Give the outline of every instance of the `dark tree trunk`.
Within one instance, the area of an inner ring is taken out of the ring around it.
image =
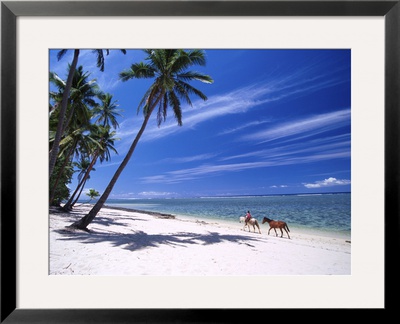
[[[68,103],[69,95],[72,84],[73,78],[77,64],[79,55],[79,51],[77,48],[74,52],[74,56],[69,72],[65,89],[64,90],[60,111],[58,124],[52,148],[49,155],[49,180],[51,176],[58,156],[59,146],[63,132],[64,126],[64,121],[66,113]]]
[[[67,210],[67,211],[71,209],[73,204],[74,198],[78,192],[81,187],[83,190],[83,187],[97,159],[98,156],[97,153],[88,167],[86,171],[84,176],[78,185],[73,194],[68,201],[64,206],[63,209]]]
[[[114,186],[122,172],[128,163],[147,125],[149,119],[155,106],[155,104],[147,114],[140,129],[127,154],[115,173],[110,182],[101,196],[97,202],[90,211],[90,212],[78,221],[74,223],[69,226],[70,227],[83,230],[88,231],[87,227],[94,219],[107,200]]]
[[[74,206],[77,202],[80,197],[85,186],[88,179],[86,179],[81,187],[81,188],[76,198],[73,203],[72,203],[70,207],[73,208]]]

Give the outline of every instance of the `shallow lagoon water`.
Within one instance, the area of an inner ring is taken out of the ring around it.
[[[110,206],[165,213],[191,218],[234,224],[239,225],[239,217],[244,216],[248,209],[254,217],[261,223],[264,216],[276,220],[283,220],[287,222],[290,228],[301,230],[302,232],[334,234],[350,238],[351,228],[351,193],[336,193],[335,194],[285,195],[263,196],[210,197],[163,199],[110,199],[105,204]],[[262,225],[266,229],[268,225]]]

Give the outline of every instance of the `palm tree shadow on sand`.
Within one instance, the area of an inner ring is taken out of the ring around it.
[[[221,234],[217,232],[209,232],[205,234],[201,234],[188,232],[182,232],[171,234],[148,234],[142,231],[137,231],[128,234],[116,233],[92,232],[89,234],[85,232],[72,232],[64,229],[56,230],[55,231],[64,236],[59,240],[70,241],[79,241],[84,244],[93,244],[107,242],[111,243],[113,247],[119,247],[131,251],[136,251],[148,248],[156,248],[163,245],[186,247],[190,245],[210,245],[225,242],[229,242],[251,246],[251,242],[259,241],[259,239],[244,235],[231,235]]]

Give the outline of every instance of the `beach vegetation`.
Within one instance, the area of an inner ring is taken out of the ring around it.
[[[91,223],[105,203],[119,177],[129,161],[145,129],[154,110],[157,110],[157,123],[159,127],[162,122],[166,120],[168,107],[172,109],[178,125],[182,127],[182,111],[181,100],[192,106],[191,96],[193,95],[205,101],[207,99],[206,95],[199,90],[193,87],[189,82],[194,81],[198,81],[209,84],[213,83],[213,79],[209,76],[205,74],[188,70],[188,68],[197,65],[204,66],[206,63],[205,51],[201,50],[161,49],[147,49],[145,52],[147,56],[144,62],[136,63],[132,64],[130,68],[120,73],[120,79],[124,82],[134,79],[152,79],[153,82],[145,93],[138,105],[137,110],[143,112],[144,118],[141,126],[126,155],[113,176],[103,193],[89,213],[76,222],[70,225],[70,227],[83,230],[87,230],[87,226]]]
[[[55,129],[53,144],[49,152],[49,177],[51,177],[57,160],[60,147],[60,143],[63,135],[66,116],[70,95],[72,84],[76,69],[80,52],[81,51],[75,48],[72,62],[69,67],[69,71],[67,79],[65,83],[65,87],[61,97],[61,102],[58,103],[59,111],[56,130]],[[105,62],[104,56],[109,54],[109,49],[97,49],[92,52],[96,54],[97,60],[97,66],[100,70],[104,72]],[[68,51],[67,49],[63,49],[58,52],[57,56],[58,60],[62,59]],[[120,51],[124,54],[126,54],[126,50],[122,49]]]
[[[65,121],[62,130],[62,136],[59,146],[56,164],[60,164],[51,176],[49,201],[50,205],[54,204],[59,205],[61,201],[67,201],[63,208],[70,211],[80,196],[82,191],[97,160],[101,162],[110,160],[111,151],[117,153],[113,143],[118,139],[115,131],[110,127],[119,127],[115,117],[120,116],[118,107],[111,94],[102,92],[95,79],[89,80],[89,72],[84,72],[83,67],[79,66],[75,71],[72,80]],[[50,91],[50,111],[49,122],[50,128],[49,145],[51,151],[54,147],[55,135],[59,124],[59,116],[62,99],[65,92],[66,84],[56,73],[50,72],[49,80],[54,90]],[[74,165],[79,170],[78,179],[78,184],[70,197],[64,188],[61,197],[58,187],[62,185],[62,174],[67,166],[73,169]],[[62,162],[57,161],[63,156]]]
[[[79,66],[76,70],[72,79],[71,91],[71,98],[69,99],[66,113],[67,118],[62,128],[63,135],[60,142],[57,159],[61,156],[65,156],[64,162],[59,169],[57,173],[53,172],[51,177],[55,177],[55,185],[57,185],[60,176],[67,164],[72,162],[74,156],[78,157],[83,150],[87,150],[86,146],[90,141],[90,134],[88,134],[88,128],[90,127],[91,109],[97,105],[96,101],[96,97],[101,93],[95,79],[89,80],[90,73],[83,71],[83,67]],[[50,102],[54,104],[49,117],[49,128],[50,132],[49,139],[49,147],[51,151],[54,145],[56,130],[59,126],[59,117],[62,98],[65,91],[66,82],[55,73],[50,71],[49,78],[49,82],[55,90],[49,92]],[[50,205],[55,197],[55,186],[52,186],[50,193]]]
[[[86,183],[90,178],[88,171],[91,165],[91,162],[86,156],[82,155],[80,161],[76,161],[75,160],[74,165],[78,170],[78,174],[77,176],[78,184],[75,190],[73,195],[71,195],[70,200],[72,197],[72,199],[76,196],[75,200],[73,200],[72,205],[70,202],[71,209],[81,195],[83,190]],[[91,171],[95,171],[95,169],[92,165]],[[65,204],[63,209],[68,209],[64,207],[68,204]]]
[[[116,131],[111,131],[109,126],[105,127],[97,125],[92,125],[92,138],[95,140],[88,145],[89,150],[83,158],[83,162],[80,163],[81,171],[78,177],[78,184],[74,192],[66,203],[63,208],[66,210],[71,210],[79,198],[84,187],[89,177],[90,172],[94,170],[94,166],[98,159],[101,163],[104,161],[109,161],[111,157],[111,151],[118,155],[118,153],[114,146],[114,142],[119,139],[115,137]],[[88,157],[92,158],[91,159],[89,164],[86,163],[89,161]]]
[[[49,194],[51,198],[50,204],[54,206],[61,206],[61,203],[65,200],[69,198],[70,192],[69,184],[71,183],[74,172],[72,164],[70,160],[66,156],[62,155],[57,160],[52,177],[50,177],[49,186],[51,191]]]
[[[92,117],[96,119],[95,123],[103,126],[104,127],[112,127],[116,130],[119,126],[119,124],[116,117],[123,117],[120,113],[122,110],[118,108],[119,106],[116,101],[113,100],[113,95],[109,93],[100,94],[101,104],[96,106],[93,111],[94,117]]]
[[[96,190],[92,188],[90,188],[88,192],[85,194],[90,198],[89,202],[93,200],[94,199],[95,199],[100,196],[100,193]]]

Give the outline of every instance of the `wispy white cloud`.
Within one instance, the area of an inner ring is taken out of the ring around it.
[[[303,138],[308,137],[350,125],[350,109],[344,109],[338,111],[317,115],[285,123],[276,124],[270,128],[250,134],[247,134],[241,137],[242,140],[251,141],[258,141],[259,143],[268,142],[280,139],[293,137],[296,136],[296,140],[299,140],[298,134]]]
[[[331,177],[321,181],[317,181],[314,183],[305,183],[304,185],[305,187],[310,189],[328,187],[339,186],[346,185],[350,185],[351,183],[351,181],[346,179],[337,179],[333,177]]]
[[[105,162],[101,164],[96,165],[96,168],[101,168],[114,166],[119,165],[122,163],[122,160],[120,161],[111,160],[114,162]]]
[[[270,122],[270,120],[264,120],[260,121],[256,121],[250,122],[246,124],[224,130],[217,134],[216,135],[218,136],[223,135],[227,135],[236,133],[245,129],[247,129],[256,126],[262,125],[262,124]]]
[[[177,196],[178,194],[175,192],[167,192],[149,191],[146,191],[138,193],[138,196],[141,197],[146,198],[167,197]]]
[[[218,154],[210,153],[204,153],[206,154],[201,154],[197,155],[182,157],[170,158],[166,158],[162,160],[162,162],[177,163],[186,163],[198,161],[202,161],[210,159],[216,156]]]
[[[238,172],[250,169],[262,168],[289,165],[297,165],[307,163],[343,158],[347,158],[351,155],[349,151],[333,151],[331,152],[327,152],[302,156],[294,156],[277,159],[261,159],[258,161],[224,164],[212,164],[202,165],[192,168],[181,169],[164,173],[159,175],[150,176],[141,178],[142,183],[178,183],[190,180],[219,175],[231,172]]]
[[[273,189],[278,188],[288,188],[288,185],[274,185],[270,186],[270,188],[275,188]]]
[[[294,143],[296,144],[284,145],[281,141],[274,146],[266,149],[254,149],[246,153],[235,155],[229,155],[219,159],[221,161],[226,161],[235,159],[239,159],[257,157],[267,158],[271,160],[274,159],[279,159],[286,158],[289,156],[296,156],[300,155],[324,152],[350,152],[350,134],[342,134],[344,135],[332,136],[312,140],[310,141],[301,141]]]
[[[192,168],[186,169],[182,169],[168,172],[164,174],[146,177],[144,177],[141,179],[143,183],[177,183],[195,179],[200,177],[216,175],[222,173],[240,171],[257,167],[261,167],[264,163],[260,162],[254,162],[252,163],[224,164],[225,165],[204,165]]]

